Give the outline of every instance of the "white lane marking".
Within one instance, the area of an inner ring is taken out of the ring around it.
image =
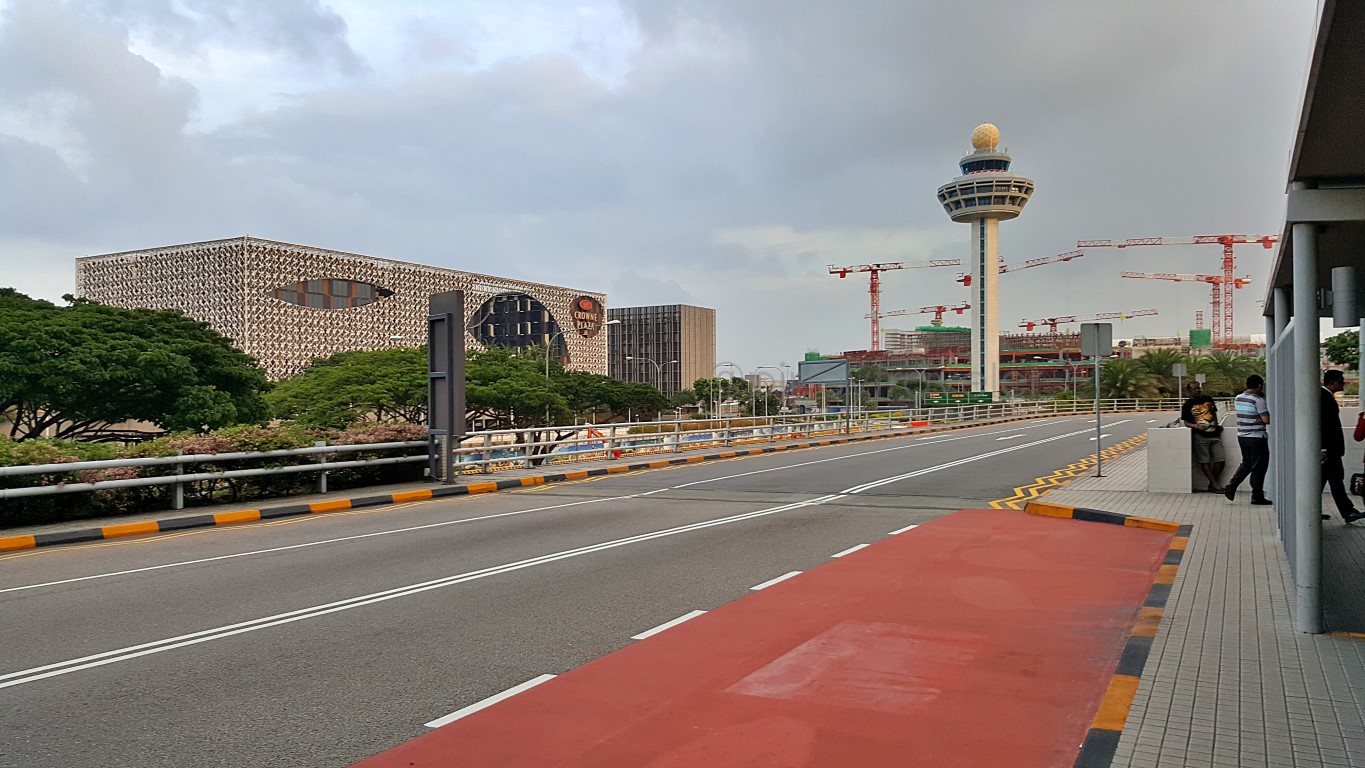
[[[623,500],[653,494],[665,489],[614,497],[583,500],[528,509],[421,525],[270,548],[124,570],[6,588],[0,588],[0,594],[139,573],[291,550],[336,543],[482,521],[601,502]]]
[[[1101,433],[1100,438],[1106,437],[1110,437],[1110,433]],[[1098,439],[1099,438],[1094,437],[1090,437],[1089,439],[1090,441],[1094,441]]]
[[[844,497],[835,493],[813,499],[628,537],[400,587],[320,605],[132,646],[0,675],[0,689],[223,638],[347,610],[579,556],[614,548],[716,526],[724,525],[836,500]]]
[[[918,527],[918,524],[912,524],[900,529],[891,532],[887,535],[897,535],[914,529]]]
[[[460,719],[541,684],[557,676],[552,674],[543,674],[532,679],[437,719],[426,723],[424,727],[433,728],[438,728]]]
[[[929,441],[946,442],[1000,434],[1022,430],[1032,429],[1061,422],[1045,421],[1031,424],[1013,427],[1009,429],[969,434],[936,434],[916,439],[922,441]]]
[[[4,588],[0,588],[0,594],[181,567],[358,540],[508,517],[576,506],[632,499],[701,484],[843,460],[910,448],[915,445],[905,445],[730,475],[693,482],[675,486],[619,496],[590,499],[481,516],[341,537],[217,556],[162,564]],[[943,442],[967,439],[1002,433],[1001,431],[953,436],[932,436]],[[1044,421],[1024,428],[1039,426],[1054,422]]]
[[[750,588],[753,591],[761,590],[763,589],[800,574],[803,571],[792,571],[754,586]]]
[[[845,489],[840,494],[857,494],[884,485],[989,458],[1051,442],[1088,433],[1089,429],[1084,429],[1009,447],[918,470],[911,472],[878,480]],[[1116,424],[1125,423],[1126,420],[1114,423]]]
[[[781,471],[835,461],[840,461],[913,448],[922,447],[915,444],[908,444],[858,453],[751,471],[691,482],[671,487],[667,490],[676,490],[698,485],[771,472]],[[1000,434],[1041,426],[1052,422],[1041,423],[1007,430],[960,435],[935,435],[918,439],[921,440],[937,440],[930,445],[936,445],[942,442],[957,441]]]
[[[831,558],[839,558],[860,550],[869,546],[869,544],[865,543],[863,544],[859,544],[842,551],[831,556]]]
[[[1014,439],[1024,437],[1024,434],[1020,433],[996,438],[996,441],[1001,441]]]
[[[684,615],[664,623],[642,633],[632,636],[633,640],[642,640],[666,630],[707,612],[703,610],[694,610]]]
[[[1149,419],[1145,422],[1148,423],[1154,423],[1158,420],[1154,419]]]
[[[1043,439],[857,486],[847,491],[765,509],[610,541],[387,590],[275,615],[173,637],[0,675],[0,689],[149,655],[382,602],[423,592],[613,548],[720,525],[724,525],[810,506],[821,505],[870,488],[1088,432],[1084,430]],[[610,499],[594,499],[553,506],[560,507],[637,497],[639,493]],[[521,514],[532,510],[523,510],[488,517]],[[349,538],[358,538],[383,534],[378,532]],[[1119,420],[1112,425],[1124,424],[1128,420]],[[466,521],[447,521],[446,525]]]

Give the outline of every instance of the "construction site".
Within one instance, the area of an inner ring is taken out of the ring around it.
[[[938,198],[951,220],[973,226],[969,258],[827,266],[830,274],[842,278],[864,274],[868,275],[870,346],[829,356],[810,351],[806,359],[848,359],[854,371],[876,367],[875,376],[861,375],[863,396],[883,400],[918,400],[923,392],[970,392],[982,398],[1052,397],[1065,392],[1076,396],[1094,376],[1093,361],[1082,356],[1078,324],[1158,315],[1157,309],[1111,310],[1085,316],[1069,315],[1020,320],[1016,330],[1003,330],[998,315],[1002,276],[1015,271],[1066,264],[1085,256],[1088,249],[1126,249],[1140,247],[1214,245],[1221,247],[1221,269],[1214,274],[1116,271],[1115,278],[1204,283],[1211,287],[1209,325],[1206,329],[1202,310],[1195,313],[1193,326],[1185,336],[1119,338],[1111,357],[1126,358],[1166,349],[1189,357],[1219,351],[1250,355],[1264,354],[1264,344],[1253,337],[1233,335],[1234,292],[1252,284],[1251,277],[1236,276],[1235,245],[1258,245],[1264,251],[1276,246],[1278,235],[1206,235],[1077,241],[1076,249],[1052,256],[1006,264],[998,252],[999,223],[1018,217],[1033,194],[1034,181],[1010,172],[1011,156],[999,148],[1000,134],[994,124],[982,123],[971,134],[972,151],[958,162],[962,173],[938,189]],[[882,274],[888,271],[964,267],[955,280],[968,290],[969,301],[882,312]],[[881,329],[884,318],[931,314],[934,319],[911,330]],[[969,321],[961,326],[944,323],[950,313]],[[796,395],[811,397],[815,388],[807,388]]]

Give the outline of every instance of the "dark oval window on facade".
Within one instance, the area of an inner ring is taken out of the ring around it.
[[[567,346],[560,328],[550,311],[536,299],[524,293],[502,293],[489,298],[474,312],[468,324],[469,332],[483,345],[510,348],[521,348],[553,344],[553,352],[561,362],[567,363]]]
[[[300,306],[321,309],[344,309],[364,306],[380,299],[393,295],[393,291],[370,283],[349,280],[329,279],[313,279],[287,284],[274,290],[273,296],[282,301]]]

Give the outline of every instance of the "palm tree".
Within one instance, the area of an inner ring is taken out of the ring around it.
[[[1204,387],[1205,393],[1218,397],[1232,396],[1244,390],[1246,377],[1253,374],[1264,375],[1264,359],[1257,357],[1241,355],[1225,350],[1217,350],[1204,357],[1200,358],[1202,371],[1207,377]]]
[[[1101,397],[1106,398],[1156,398],[1162,393],[1157,379],[1139,360],[1131,359],[1110,360],[1101,368]]]
[[[1178,351],[1173,349],[1161,349],[1148,351],[1135,360],[1156,379],[1162,397],[1177,397],[1183,394],[1176,391],[1178,387],[1178,381],[1171,373],[1174,365],[1187,362],[1187,358]]]

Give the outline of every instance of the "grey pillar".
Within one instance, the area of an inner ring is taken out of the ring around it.
[[[1296,605],[1295,626],[1302,633],[1320,633],[1322,629],[1320,594],[1321,584],[1321,549],[1322,471],[1319,459],[1322,441],[1319,431],[1320,410],[1318,292],[1316,238],[1316,225],[1312,223],[1297,223],[1292,225],[1292,264],[1294,323],[1294,336],[1292,368],[1287,379],[1292,377],[1293,418],[1286,426],[1294,432],[1295,482],[1294,500],[1296,561],[1295,576]]]
[[[1276,323],[1275,332],[1275,338],[1279,339],[1284,333],[1286,327],[1290,320],[1290,312],[1289,291],[1283,288],[1275,288],[1273,292],[1273,311]]]

